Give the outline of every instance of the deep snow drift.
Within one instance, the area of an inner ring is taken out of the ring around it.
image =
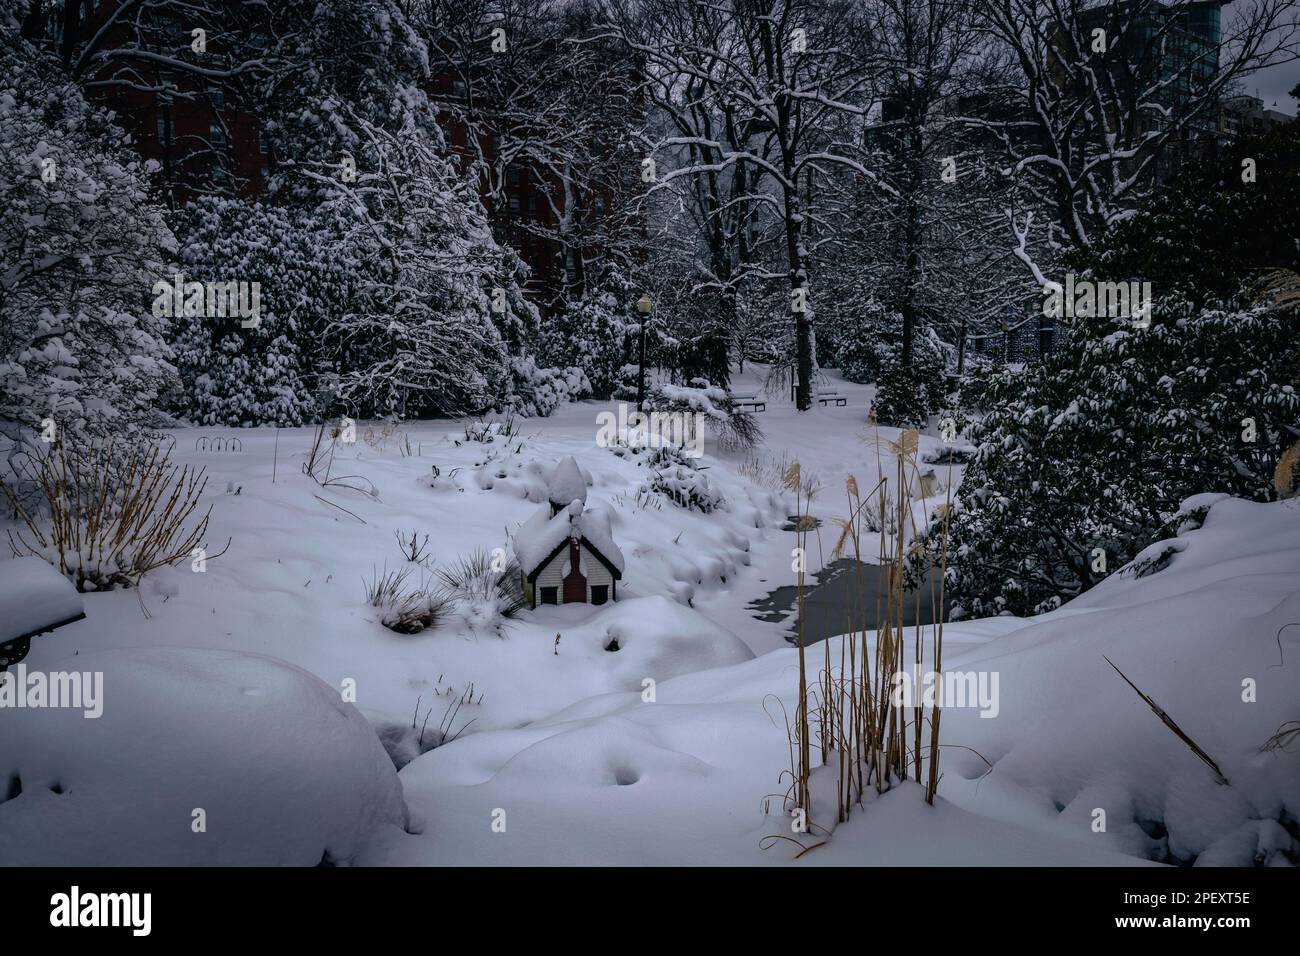
[[[977,708],[948,708],[943,716],[940,801],[926,808],[919,788],[908,784],[863,807],[799,864],[1112,864],[1153,860],[1235,865],[1286,864],[1298,849],[1292,837],[1300,809],[1300,758],[1261,748],[1280,725],[1300,715],[1300,627],[1277,631],[1300,616],[1300,508],[1294,503],[1256,504],[1229,499],[1214,504],[1203,528],[1185,533],[1168,568],[1140,579],[1120,573],[1081,599],[1036,620],[1001,618],[945,626],[945,669],[999,673],[997,716],[981,717]],[[634,692],[596,697],[522,729],[472,735],[414,761],[401,775],[419,836],[384,834],[363,858],[370,863],[745,864],[789,862],[798,848],[782,842],[760,851],[764,835],[790,832],[778,796],[786,786],[777,776],[790,763],[778,699],[793,713],[797,652],[780,649],[756,660],[660,683],[653,704]],[[1214,758],[1228,782],[1223,785],[1105,662],[1108,656]],[[813,807],[813,819],[831,828],[834,806]],[[505,810],[505,833],[488,826],[497,810]],[[1253,701],[1242,700],[1246,679],[1255,681]],[[1093,829],[1098,809],[1105,812],[1105,829]]]
[[[299,668],[266,657],[226,651],[159,647],[85,654],[48,664],[50,670],[103,674],[103,714],[94,719],[70,708],[16,709],[3,711],[4,739],[0,759],[0,863],[8,865],[77,866],[122,865],[309,865],[350,862],[367,836],[377,829],[405,827],[406,813],[394,768],[368,723],[333,689]]]

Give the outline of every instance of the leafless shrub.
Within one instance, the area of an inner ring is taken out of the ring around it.
[[[1276,751],[1290,751],[1291,745],[1300,742],[1300,720],[1293,720],[1285,723],[1270,737],[1260,749],[1265,752]]]
[[[8,533],[14,555],[38,555],[56,566],[83,591],[136,585],[145,573],[190,557],[204,539],[211,510],[196,513],[207,482],[203,469],[173,464],[163,445],[125,450],[111,443],[72,444],[66,440],[52,444],[45,452],[25,454],[13,460],[17,481],[36,490],[35,503],[18,495],[7,483],[3,487],[22,525]]]
[[[302,468],[304,473],[322,487],[342,487],[357,491],[372,497],[377,496],[378,490],[368,479],[358,475],[335,476],[331,475],[335,453],[341,432],[337,425],[331,427],[329,443],[325,442],[326,426],[323,421],[315,431],[312,444]]]
[[[421,537],[416,529],[406,534],[399,531],[394,533],[398,543],[399,549],[406,560],[415,564],[426,565],[432,556],[432,551],[429,547],[429,535],[425,534]]]

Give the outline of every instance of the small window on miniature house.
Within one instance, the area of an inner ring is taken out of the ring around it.
[[[541,603],[554,605],[558,604],[558,587],[543,587],[541,590]]]
[[[601,605],[607,602],[609,585],[592,585],[591,590],[591,603],[594,605]]]

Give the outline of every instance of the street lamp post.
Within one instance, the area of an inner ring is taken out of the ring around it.
[[[645,392],[645,358],[646,336],[646,324],[653,307],[653,303],[648,294],[644,294],[636,301],[636,309],[640,316],[639,362],[637,396],[637,410],[642,412]]]

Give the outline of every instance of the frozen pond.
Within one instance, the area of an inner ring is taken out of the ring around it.
[[[828,565],[805,581],[804,616],[804,644],[811,644],[848,631],[856,624],[859,629],[864,621],[869,628],[874,629],[879,615],[877,609],[883,598],[886,586],[886,569],[880,565],[863,563],[851,558],[843,558]],[[756,618],[771,622],[789,621],[791,627],[786,639],[793,643],[797,640],[797,586],[789,585],[780,587],[750,604],[749,608]],[[937,574],[925,579],[919,590],[920,599],[918,608],[918,591],[907,592],[905,600],[904,625],[931,624],[938,601]]]

